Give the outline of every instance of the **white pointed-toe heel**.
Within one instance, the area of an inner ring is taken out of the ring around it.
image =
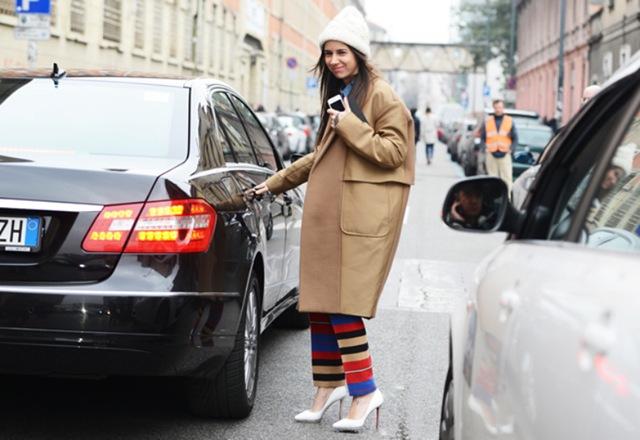
[[[364,415],[359,419],[354,419],[344,418],[333,424],[333,428],[339,431],[359,431],[362,429],[367,418],[371,412],[376,411],[376,431],[379,427],[380,408],[384,400],[381,392],[377,389],[376,389]]]
[[[341,386],[334,389],[324,405],[319,411],[306,410],[298,414],[294,417],[297,422],[308,423],[319,423],[327,409],[336,402],[339,402],[340,406],[339,410],[340,418],[342,413],[342,404],[343,400],[348,394],[346,386]]]

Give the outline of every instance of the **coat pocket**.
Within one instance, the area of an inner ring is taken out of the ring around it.
[[[343,184],[341,212],[341,229],[345,234],[372,237],[384,237],[390,232],[390,208],[389,191],[387,185],[383,183],[374,183],[346,181]]]

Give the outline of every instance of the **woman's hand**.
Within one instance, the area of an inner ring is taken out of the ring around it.
[[[244,195],[247,200],[251,201],[256,199],[260,200],[261,199],[263,194],[269,192],[267,185],[264,182],[252,188],[245,190]]]
[[[342,118],[351,112],[350,106],[348,100],[344,98],[342,100],[345,110],[340,112],[331,108],[328,108],[327,111],[329,115],[331,126],[336,127]]]
[[[253,188],[253,192],[254,191],[256,195],[259,195],[269,192],[269,188],[267,186],[265,182],[263,182]]]

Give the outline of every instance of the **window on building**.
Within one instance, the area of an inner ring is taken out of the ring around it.
[[[165,0],[154,0],[153,9],[153,52],[157,54],[162,54],[163,24],[163,18],[164,4]]]
[[[134,33],[134,47],[138,49],[144,49],[145,29],[145,14],[146,0],[135,0],[134,5],[135,10]]]
[[[70,9],[70,30],[77,33],[81,34],[85,34],[86,18],[86,9],[85,0],[71,0]]]
[[[221,71],[224,71],[226,62],[226,42],[227,38],[226,36],[227,32],[226,28],[227,14],[227,10],[223,8],[222,15],[222,20],[219,44],[218,56],[220,57],[220,62],[219,66]]]
[[[57,0],[51,0],[50,5],[50,19],[51,27],[55,27],[57,22],[57,14],[58,10],[57,5]]]
[[[193,36],[194,28],[194,17],[192,13],[190,8],[185,10],[183,15],[184,25],[183,44],[184,42],[183,52],[185,61],[193,61],[194,59],[193,47],[194,35]]]
[[[624,66],[629,60],[631,56],[631,47],[629,44],[625,44],[621,46],[619,55],[619,59],[620,67]]]
[[[103,19],[103,39],[119,43],[121,40],[121,31],[122,9],[122,0],[104,0]]]
[[[15,4],[16,6],[15,0],[0,0],[0,15],[8,15],[12,16],[15,15]]]
[[[210,67],[214,67],[215,63],[215,59],[217,54],[217,48],[216,44],[218,39],[217,20],[217,14],[218,10],[217,5],[212,5],[212,19],[210,24],[209,43],[209,63]]]
[[[236,39],[235,37],[236,25],[237,19],[235,15],[232,15],[231,24],[232,24],[231,29],[229,35],[229,51],[226,55],[229,60],[229,70],[230,74],[234,74],[234,68],[235,64],[233,55],[235,52],[235,43]]]
[[[603,78],[607,78],[612,75],[613,69],[613,53],[609,51],[609,52],[605,53],[603,57],[602,64]]]
[[[177,58],[177,47],[178,33],[177,35],[178,17],[179,9],[176,1],[174,1],[170,9],[169,40],[169,56],[172,58]]]

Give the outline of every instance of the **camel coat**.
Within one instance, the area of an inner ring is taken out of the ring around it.
[[[271,192],[278,194],[308,181],[302,223],[299,311],[336,313],[373,318],[397,247],[410,187],[414,183],[415,157],[413,120],[406,107],[384,80],[375,79],[362,110],[368,123],[363,122],[353,113],[347,114],[335,128],[328,126],[315,151],[305,156],[267,180],[266,184]]]

